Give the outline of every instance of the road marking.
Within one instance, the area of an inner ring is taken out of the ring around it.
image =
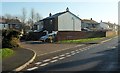
[[[80,49],[80,51],[85,51],[82,49]]]
[[[50,63],[45,63],[43,64],[39,65],[41,66],[45,66],[49,64]]]
[[[66,53],[66,55],[67,55],[71,53]]]
[[[80,53],[78,52],[80,51],[76,52],[76,53]]]
[[[75,54],[75,52],[74,52],[70,54]]]
[[[51,59],[55,59],[59,57],[57,56],[56,56]]]
[[[77,49],[76,51],[78,51]]]
[[[38,65],[42,63],[43,62],[37,62],[34,64]]]
[[[51,60],[53,61],[49,61],[52,63],[57,61],[59,60]]]
[[[63,53],[61,56],[60,54],[60,57],[65,56]]]
[[[27,69],[29,71],[39,68],[37,67],[34,67]]]
[[[65,57],[70,57],[72,55],[68,55]]]
[[[74,53],[76,51],[71,51],[71,53]]]
[[[88,49],[86,48],[84,48],[84,51]]]
[[[67,48],[60,50],[55,51],[47,53],[44,53],[37,56],[43,56],[44,55],[53,53],[63,51],[69,49],[76,47],[76,46],[68,48]],[[77,45],[77,47],[85,45],[83,44],[81,45]]]
[[[45,60],[42,61],[45,62],[52,60],[50,59],[47,59]]]
[[[60,57],[62,58],[58,58],[60,59],[64,59],[66,57]]]
[[[75,55],[75,53],[70,54],[73,55]]]
[[[112,48],[116,48],[116,46],[112,46],[114,47],[110,47]]]

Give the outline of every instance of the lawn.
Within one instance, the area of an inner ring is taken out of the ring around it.
[[[90,42],[103,39],[104,38],[86,38],[88,39],[84,39],[72,40],[65,40],[57,42],[59,43],[77,43],[75,44],[79,43],[83,43]]]
[[[7,48],[2,48],[4,49],[0,49],[0,59],[3,58],[9,57],[13,55],[14,53],[15,52],[11,49]]]

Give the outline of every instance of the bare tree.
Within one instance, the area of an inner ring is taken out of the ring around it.
[[[6,14],[3,16],[7,19],[12,19],[13,18],[12,15],[8,14]]]
[[[39,13],[36,13],[35,20],[37,22],[42,18]]]
[[[26,16],[27,12],[25,8],[23,8],[22,11],[22,15],[21,19],[22,23],[25,23],[26,19]]]
[[[33,26],[35,18],[35,11],[32,7],[31,12],[31,21],[32,23],[31,22],[32,26]]]

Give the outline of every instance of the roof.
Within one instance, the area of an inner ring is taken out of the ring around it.
[[[21,22],[17,19],[6,19],[6,23],[11,24],[21,24]]]
[[[0,18],[0,23],[5,23],[5,19]]]
[[[107,24],[111,27],[113,27],[115,24],[108,22],[101,22]]]
[[[68,12],[77,18],[80,19],[80,18],[71,12],[69,11],[63,11],[65,12],[60,12],[53,15],[49,17],[44,18],[43,20],[48,19],[56,18],[57,17],[63,14]]]
[[[84,19],[81,20],[82,23],[93,24],[97,24],[99,23],[94,20]]]

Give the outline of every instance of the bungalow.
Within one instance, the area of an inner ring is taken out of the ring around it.
[[[22,23],[17,19],[2,19],[1,17],[0,21],[1,27],[0,25],[1,29],[13,29],[20,30],[21,32],[22,28]]]
[[[77,16],[71,12],[70,12],[68,8],[67,7],[66,11],[57,13],[53,15],[52,15],[50,12],[49,17],[47,17],[39,21],[37,25],[38,25],[37,28],[37,30],[41,30],[42,29],[48,31],[48,33],[50,33],[56,31],[81,31],[81,19]]]
[[[5,19],[0,18],[0,30],[4,29],[8,29],[8,23],[7,25]]]
[[[92,30],[97,30],[99,25],[99,23],[94,20],[93,21],[91,17],[90,21],[89,19],[82,19],[82,23],[81,24],[82,30],[86,28]]]
[[[17,19],[9,19],[11,20],[7,20],[6,23],[8,24],[8,28],[11,29],[15,29],[21,31],[22,29],[22,23]]]

